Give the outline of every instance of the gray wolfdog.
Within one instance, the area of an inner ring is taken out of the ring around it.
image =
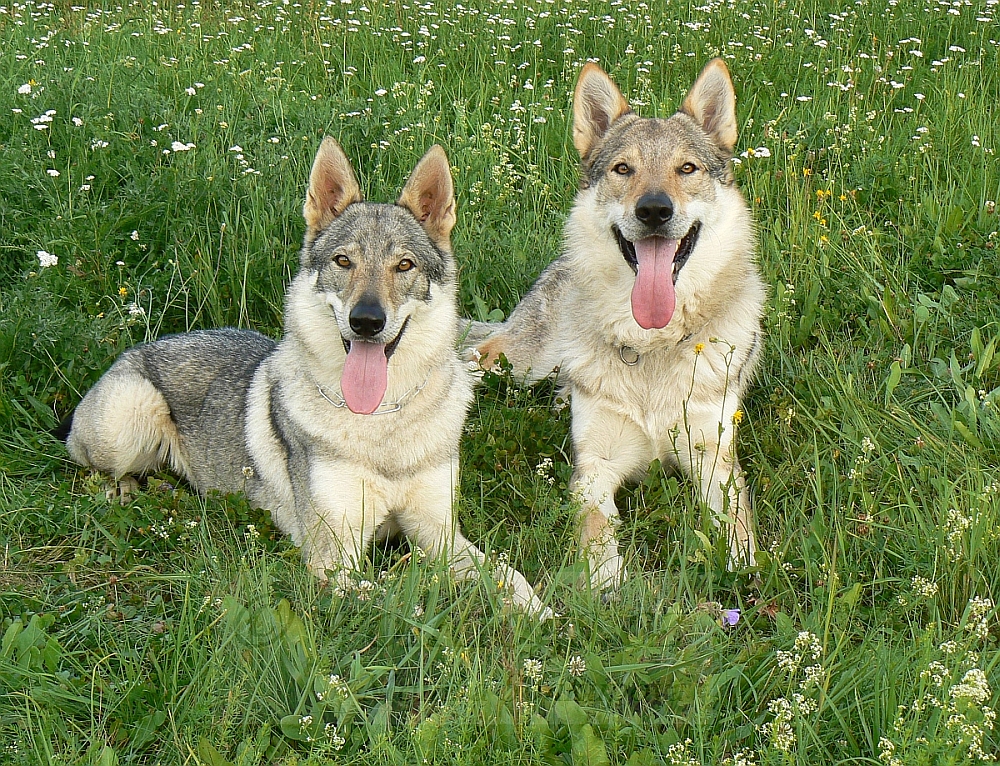
[[[582,184],[566,226],[564,252],[543,274],[506,321],[499,325],[474,324],[470,334],[474,354],[485,367],[504,354],[516,373],[537,381],[558,368],[558,380],[570,392],[575,469],[571,487],[581,503],[579,543],[588,560],[590,584],[599,589],[615,588],[625,574],[615,535],[619,520],[614,494],[624,481],[640,478],[655,458],[679,467],[696,481],[716,523],[727,527],[731,565],[754,562],[755,545],[748,494],[734,448],[735,429],[742,416],[741,399],[757,364],[761,346],[760,318],[767,293],[753,261],[754,233],[747,204],[734,183],[731,160],[737,137],[734,88],[725,64],[719,58],[706,65],[677,112],[667,119],[642,118],[633,113],[618,88],[598,65],[586,64],[575,89],[573,139],[582,161]]]
[[[344,578],[377,533],[404,532],[432,557],[446,551],[457,576],[476,576],[485,556],[459,532],[452,507],[459,472],[459,441],[474,383],[457,350],[456,267],[449,240],[457,212],[449,164],[442,148],[433,146],[414,169],[396,205],[364,202],[351,165],[335,139],[325,138],[313,163],[304,214],[307,227],[298,272],[287,291],[284,338],[277,344],[257,332],[229,329],[189,332],[126,350],[75,409],[66,444],[75,461],[119,477],[168,465],[199,490],[243,491],[254,505],[270,510],[277,525],[299,546],[310,569],[323,580],[331,569]],[[497,575],[510,587],[513,604],[544,616],[548,613],[521,574],[505,566]]]

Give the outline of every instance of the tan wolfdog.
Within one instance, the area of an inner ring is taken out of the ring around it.
[[[581,503],[579,542],[588,559],[590,584],[601,589],[616,587],[625,573],[615,534],[619,519],[614,494],[624,481],[640,479],[654,458],[675,465],[697,482],[701,497],[728,535],[731,565],[754,562],[755,544],[749,499],[734,445],[742,398],[758,362],[762,339],[759,321],[767,293],[754,264],[754,229],[745,199],[734,183],[731,159],[737,137],[734,88],[725,64],[718,58],[705,67],[677,112],[666,120],[636,116],[612,80],[595,63],[584,66],[575,90],[573,139],[582,161],[582,184],[566,226],[564,252],[544,272],[507,321],[499,325],[474,324],[470,336],[482,364],[492,364],[502,352],[518,374],[537,381],[558,369],[558,381],[570,392],[575,469],[571,487]]]

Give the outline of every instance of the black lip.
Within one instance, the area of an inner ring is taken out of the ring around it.
[[[677,252],[674,259],[673,282],[676,283],[679,272],[689,258],[697,242],[700,233],[701,223],[696,221],[681,241],[678,246]]]
[[[617,239],[619,247],[626,262],[631,267],[633,271],[637,273],[637,259],[635,247],[632,242],[625,238],[618,227],[614,225],[613,231]]]
[[[674,268],[672,276],[673,282],[676,283],[679,272],[689,258],[697,242],[701,227],[701,223],[696,221],[681,240],[674,258]],[[624,259],[633,271],[637,273],[637,258],[634,243],[625,238],[618,227],[614,225],[613,230]]]
[[[404,333],[409,321],[409,317],[407,317],[396,337],[390,342],[385,345],[385,353],[387,360],[393,355],[403,334]],[[342,341],[346,352],[349,353],[353,342],[342,336]]]

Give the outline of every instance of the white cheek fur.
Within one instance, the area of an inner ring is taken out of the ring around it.
[[[337,294],[332,292],[324,293],[325,297],[326,303],[332,307],[338,316],[343,313],[344,307],[343,302]]]

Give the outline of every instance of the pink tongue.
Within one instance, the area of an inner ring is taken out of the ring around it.
[[[341,382],[341,388],[345,402],[351,411],[358,414],[371,414],[378,408],[384,397],[387,387],[387,366],[388,362],[385,352],[385,344],[353,341],[345,362]]]
[[[669,323],[675,308],[675,297],[673,279],[674,258],[679,244],[678,240],[668,240],[662,237],[648,237],[634,243],[637,260],[637,274],[631,295],[632,313],[637,323],[645,329],[661,329]]]

